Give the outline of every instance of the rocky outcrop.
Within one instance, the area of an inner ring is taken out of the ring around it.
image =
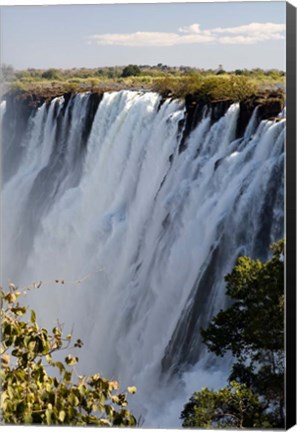
[[[186,141],[190,133],[197,125],[202,118],[205,111],[211,110],[211,122],[213,123],[219,120],[226,112],[234,100],[230,99],[218,100],[203,99],[197,94],[188,94],[185,98],[185,103],[186,115],[184,120],[180,122],[180,133],[182,136],[179,151],[182,152],[186,147]],[[242,137],[253,112],[258,105],[258,121],[265,119],[276,118],[283,108],[284,102],[284,93],[282,89],[275,91],[267,90],[261,91],[245,100],[240,102],[240,110],[236,132],[236,138]],[[15,117],[22,120],[25,124],[33,110],[42,105],[42,103],[51,101],[54,98],[63,95],[65,99],[64,110],[73,92],[65,92],[65,88],[60,85],[43,88],[38,88],[28,91],[17,91],[11,92],[5,95],[8,105],[14,104],[16,115]],[[88,110],[91,124],[98,106],[102,98],[105,91],[115,91],[115,88],[110,89],[107,87],[99,90],[91,90],[92,95],[89,101],[90,106]],[[163,95],[160,102],[160,107],[166,99],[166,96]],[[10,139],[19,139],[12,132]],[[86,129],[85,134],[87,138],[89,131]],[[15,129],[12,123],[11,130]],[[21,115],[17,114],[21,111]],[[123,90],[121,88],[116,90]]]
[[[275,118],[282,111],[284,104],[284,92],[280,90],[276,92],[260,92],[253,97],[245,101],[240,102],[240,111],[237,126],[236,136],[239,138],[243,136],[245,130],[251,116],[255,108],[259,105],[258,114],[258,121]]]
[[[42,105],[42,101],[36,99],[35,95],[31,95],[18,93],[10,93],[5,96],[6,104],[6,111],[3,118],[3,122],[5,123],[5,128],[2,128],[1,132],[2,146],[2,169],[3,177],[9,179],[14,172],[18,165],[23,153],[23,148],[20,144],[22,140],[24,131],[27,127],[28,120],[32,113],[36,108],[36,106]]]
[[[247,99],[240,102],[240,110],[236,132],[236,138],[242,137],[254,110],[258,105],[258,122],[265,119],[275,119],[283,109],[284,103],[284,93],[281,89],[277,91],[262,91]],[[181,153],[186,147],[186,141],[190,133],[197,125],[202,118],[205,111],[211,109],[211,123],[218,121],[226,112],[234,100],[230,99],[218,100],[213,101],[209,100],[200,100],[199,95],[194,94],[185,96],[186,117],[181,126],[183,129],[183,134],[179,150]]]
[[[194,95],[187,95],[185,99],[186,117],[183,126],[183,134],[179,150],[181,153],[186,147],[186,141],[190,133],[197,125],[201,120],[205,112],[211,109],[211,122],[212,124],[219,120],[226,112],[232,103],[233,102],[231,99],[227,99],[218,101],[210,101],[200,100],[197,95],[193,94]]]

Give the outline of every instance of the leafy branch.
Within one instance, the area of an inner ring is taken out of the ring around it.
[[[127,391],[118,393],[119,385],[117,381],[111,381],[98,374],[87,376],[81,376],[76,373],[75,366],[79,361],[78,357],[68,354],[63,361],[55,361],[53,353],[72,348],[81,348],[84,343],[79,339],[72,343],[72,333],[64,337],[60,323],[50,331],[38,326],[35,312],[20,304],[18,300],[22,294],[13,283],[9,283],[9,291],[0,290],[1,302],[2,338],[0,346],[1,358],[1,368],[0,375],[2,383],[2,390],[0,402],[1,412],[1,422],[7,424],[39,424],[56,425],[61,424],[73,425],[136,426],[136,419],[126,407],[128,403],[127,398],[128,393],[135,394],[136,387],[128,387]],[[39,288],[42,283],[38,283],[34,288]],[[48,374],[47,369],[53,374]]]

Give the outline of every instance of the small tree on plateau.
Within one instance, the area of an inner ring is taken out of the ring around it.
[[[139,67],[136,65],[130,64],[124,68],[121,76],[123,77],[136,76],[140,75],[141,71]]]
[[[1,352],[1,422],[7,424],[81,425],[116,426],[136,426],[136,420],[127,408],[127,393],[116,393],[119,387],[117,381],[110,381],[97,374],[89,376],[75,376],[75,368],[78,358],[71,355],[67,355],[64,362],[54,360],[54,353],[70,346],[73,335],[63,336],[60,326],[55,326],[50,334],[47,329],[38,327],[35,313],[32,309],[29,317],[25,319],[29,311],[27,307],[21,306],[18,300],[20,293],[14,284],[10,284],[8,293],[1,290],[1,309],[2,329]],[[79,348],[83,345],[81,340],[77,340],[72,346]],[[136,387],[128,387],[127,392],[135,393]],[[53,371],[53,377],[48,373]]]
[[[206,390],[195,393],[182,412],[181,417],[184,421],[183,426],[189,426],[202,427],[207,424],[215,427],[222,426],[222,419],[230,425],[235,421],[238,428],[238,422],[244,427],[265,427],[284,428],[284,241],[280,241],[272,246],[273,257],[265,263],[246,257],[240,257],[231,273],[225,277],[227,284],[226,291],[232,300],[231,306],[224,311],[220,311],[213,319],[207,329],[201,330],[203,340],[210,350],[218,356],[223,356],[230,351],[235,359],[229,378],[229,386],[217,392]],[[247,404],[240,417],[238,407]],[[231,393],[233,402],[229,403]]]
[[[44,78],[50,80],[54,80],[59,79],[61,78],[61,74],[59,70],[54,68],[50,68],[42,73],[42,78]]]

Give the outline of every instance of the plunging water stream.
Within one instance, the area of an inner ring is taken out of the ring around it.
[[[175,427],[180,425],[179,415],[190,394],[203,386],[216,387],[226,382],[223,366],[213,362],[201,344],[199,331],[217,311],[225,306],[224,275],[230,271],[239,255],[244,254],[265,259],[271,243],[283,236],[284,147],[285,119],[260,121],[256,108],[242,138],[235,137],[240,104],[233,104],[214,122],[211,108],[204,107],[202,118],[187,136],[182,151],[180,146],[184,131],[186,111],[183,101],[162,100],[158,94],[123,91],[104,94],[95,107],[90,92],[57,98],[33,111],[21,132],[13,129],[13,115],[8,102],[2,102],[3,132],[2,242],[2,284],[6,284],[8,279],[23,286],[39,280],[44,282],[41,288],[30,293],[28,303],[36,310],[42,325],[53,326],[57,319],[85,343],[78,353],[81,373],[102,372],[106,377],[118,379],[122,386],[135,385],[139,391],[130,400],[130,407],[137,417],[142,416],[146,427]],[[64,279],[64,284],[46,283]],[[71,283],[86,277],[81,283]]]

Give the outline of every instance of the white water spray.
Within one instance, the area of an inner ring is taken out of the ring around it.
[[[185,151],[180,152],[181,128],[186,114],[183,102],[162,100],[157,94],[124,91],[104,94],[84,142],[90,94],[72,95],[67,104],[62,96],[40,107],[29,120],[22,144],[24,151],[17,170],[4,185],[2,193],[3,285],[9,279],[23,286],[36,281],[65,280],[65,285],[46,284],[39,290],[30,292],[29,304],[37,311],[43,325],[52,326],[57,319],[86,344],[78,353],[81,373],[102,372],[106,377],[118,379],[122,386],[137,385],[137,395],[130,398],[130,409],[145,420],[144,427],[175,427],[180,425],[179,417],[181,409],[193,391],[205,386],[219,386],[227,375],[210,364],[199,338],[199,330],[225,303],[223,276],[230,271],[238,255],[245,254],[266,258],[269,244],[283,235],[283,153],[285,120],[257,122],[257,109],[253,115],[242,139],[235,139],[240,105],[235,104],[214,124],[209,110],[187,138]],[[79,285],[66,282],[82,279],[86,275],[90,276]],[[170,370],[184,371],[167,379]]]

